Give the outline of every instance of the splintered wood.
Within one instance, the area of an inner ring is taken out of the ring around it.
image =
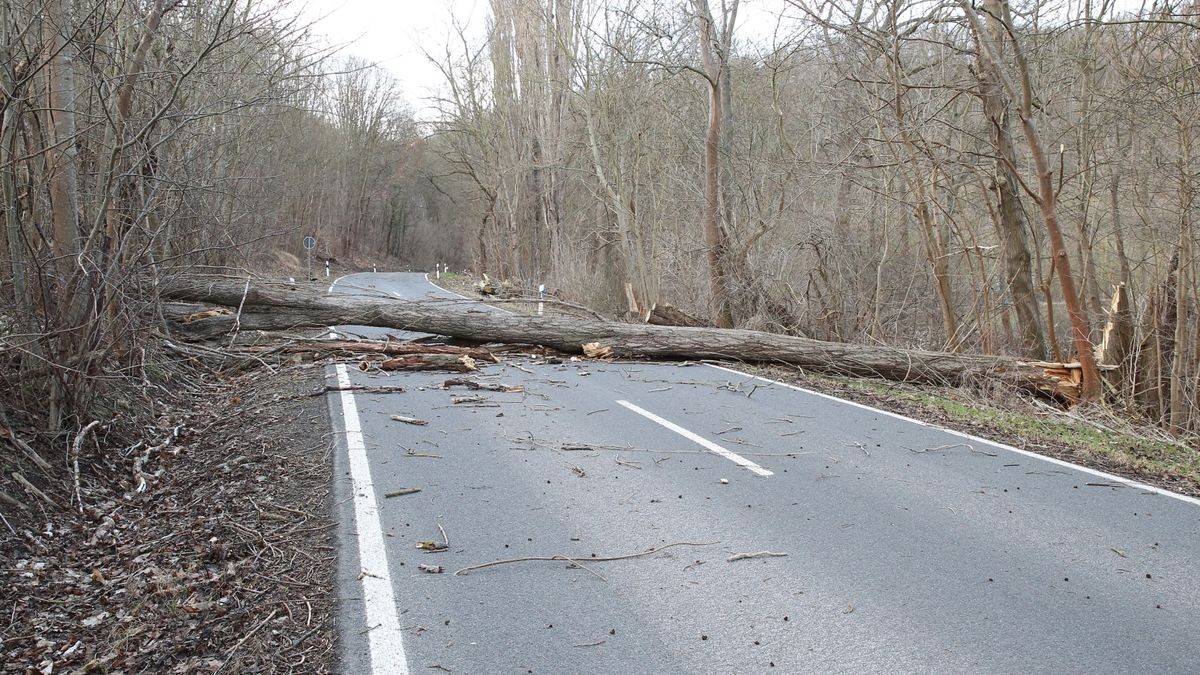
[[[607,358],[612,356],[612,348],[604,345],[598,342],[590,342],[582,345],[582,351],[586,357],[600,359]]]

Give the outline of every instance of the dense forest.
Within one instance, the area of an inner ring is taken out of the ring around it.
[[[5,236],[0,244],[0,352],[6,412],[37,416],[53,432],[79,429],[84,412],[114,407],[114,388],[152,389],[160,361],[147,337],[158,326],[157,287],[182,271],[264,270],[296,258],[304,234],[317,235],[322,259],[429,269],[437,261],[527,287],[545,283],[559,296],[626,319],[666,302],[719,327],[743,327],[827,340],[1080,362],[1085,394],[1183,435],[1200,429],[1200,331],[1195,229],[1200,90],[1200,6],[1174,3],[1129,7],[1109,2],[758,0],[773,24],[742,26],[739,0],[491,0],[485,36],[460,28],[449,43],[424,45],[446,80],[429,113],[417,116],[388,72],[330,48],[296,8],[280,2],[151,0],[0,0],[0,190]]]

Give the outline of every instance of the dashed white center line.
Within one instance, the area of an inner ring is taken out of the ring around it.
[[[402,640],[402,635],[378,511],[378,504],[373,484],[357,407],[352,393],[349,375],[344,364],[337,364],[336,369],[354,499],[354,508],[363,596],[369,642],[372,672],[381,675],[408,675],[409,671]]]
[[[747,469],[757,475],[765,477],[773,475],[773,472],[745,458],[674,423],[625,400],[617,400],[616,402],[626,408],[700,445],[715,454],[731,461]]]

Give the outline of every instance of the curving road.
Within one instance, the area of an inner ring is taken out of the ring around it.
[[[525,387],[522,394],[441,389],[447,374],[368,374],[340,369],[329,376],[344,386],[403,387],[405,392],[349,391],[331,393],[330,406],[337,434],[336,467],[343,673],[536,673],[987,672],[1186,673],[1200,669],[1200,503],[843,401],[709,365],[520,361],[485,368],[481,380]],[[337,280],[330,292],[453,298],[418,274],[360,274]],[[529,555],[577,560],[515,561],[455,576],[463,567]],[[430,553],[416,546],[446,536],[450,550]],[[655,554],[608,562],[590,560],[658,548]],[[338,326],[337,332],[375,336],[389,331]],[[393,414],[426,420],[424,427],[394,421]],[[453,403],[467,393],[486,395],[481,403]],[[732,560],[739,553],[786,553]],[[442,566],[442,574],[423,572],[419,565]],[[408,487],[418,493],[387,497]]]

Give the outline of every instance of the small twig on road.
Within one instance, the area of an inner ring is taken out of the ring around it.
[[[774,552],[765,550],[763,551],[734,554],[727,559],[727,562],[756,558],[773,557],[785,557],[789,554],[781,552]]]
[[[439,522],[437,526],[441,533],[443,537],[445,549],[450,547],[450,541],[447,534],[445,530]]]
[[[314,397],[324,395],[328,393],[348,391],[355,391],[369,393],[402,393],[406,391],[404,387],[396,386],[379,386],[357,385],[352,385],[347,387],[333,386],[327,386],[309,393],[308,396]]]
[[[383,494],[385,498],[390,498],[409,495],[421,492],[421,488],[404,488]]]
[[[864,444],[860,442],[853,442],[851,443],[845,443],[843,444],[849,447],[855,447],[861,449],[866,455],[866,456],[870,457],[870,453]]]
[[[713,542],[677,542],[651,548],[641,552],[623,555],[585,558],[589,563],[623,560],[647,556],[677,546],[689,546],[698,547],[715,545],[721,542],[715,541]],[[466,567],[456,571],[455,575],[461,576],[470,572],[499,565],[527,561],[564,561],[579,564],[575,559],[559,554],[551,556],[530,556],[508,559],[503,559]]]
[[[962,443],[951,444],[928,448],[918,450],[918,449],[909,448],[905,446],[901,446],[913,453],[920,454],[945,450],[961,447],[964,447],[973,453],[982,454],[987,456],[996,457],[996,453],[976,449],[970,444]]]
[[[581,648],[599,646],[605,644],[607,640],[601,640],[596,642],[590,643],[576,644],[572,647]]]

